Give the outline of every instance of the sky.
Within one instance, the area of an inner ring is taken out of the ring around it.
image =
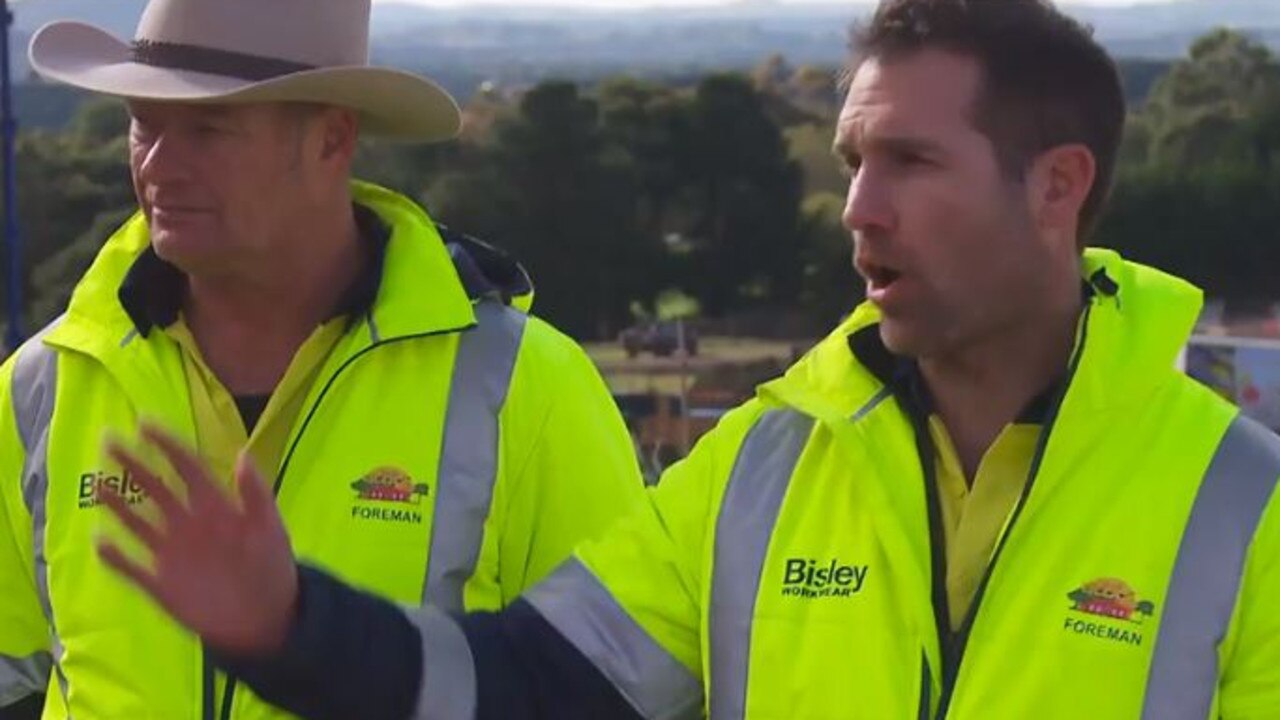
[[[540,6],[551,5],[561,7],[571,6],[596,8],[654,6],[689,6],[725,4],[733,0],[374,0],[375,4],[388,3],[405,3],[432,6],[476,6],[483,5],[528,6]],[[1082,5],[1115,6],[1167,2],[1171,0],[1058,0],[1065,5]],[[783,4],[794,2],[813,3],[847,3],[851,0],[776,0]]]

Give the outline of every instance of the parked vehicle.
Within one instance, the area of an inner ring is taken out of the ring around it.
[[[667,357],[672,355],[683,346],[689,356],[697,355],[698,340],[696,331],[684,322],[676,319],[676,321],[650,321],[641,323],[628,328],[621,333],[619,339],[629,357],[633,358],[644,352],[650,352],[659,357]]]

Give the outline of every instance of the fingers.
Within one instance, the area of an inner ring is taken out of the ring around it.
[[[98,553],[103,562],[141,588],[155,599],[161,600],[160,584],[153,574],[140,564],[127,557],[114,543],[105,540],[98,543]]]
[[[257,519],[263,517],[267,513],[275,512],[274,507],[275,502],[273,494],[265,478],[259,470],[247,452],[241,452],[238,458],[236,468],[236,477],[241,500],[245,514],[252,519]]]
[[[107,448],[108,455],[122,466],[129,474],[130,479],[138,485],[146,494],[155,501],[163,516],[170,522],[176,521],[186,510],[180,501],[162,480],[156,475],[136,456],[117,441],[109,440]]]
[[[114,515],[149,549],[154,550],[162,538],[160,531],[143,517],[136,513],[119,492],[108,490],[97,492],[97,499],[109,508]]]
[[[204,463],[179,440],[154,424],[144,423],[141,429],[142,437],[158,447],[172,466],[187,485],[192,513],[200,513],[201,509],[220,504],[226,504],[226,500],[222,496],[209,476]]]

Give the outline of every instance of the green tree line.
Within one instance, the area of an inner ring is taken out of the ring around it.
[[[610,339],[638,318],[692,310],[709,319],[739,316],[805,318],[801,325],[763,322],[756,330],[811,336],[836,321],[860,300],[861,287],[851,268],[849,234],[839,226],[845,185],[829,150],[839,100],[831,68],[791,67],[775,56],[750,73],[715,74],[681,87],[621,76],[587,87],[567,81],[546,81],[518,93],[483,87],[465,103],[466,129],[458,142],[433,147],[366,141],[359,156],[358,175],[393,187],[423,202],[437,220],[506,248],[527,265],[537,285],[536,311],[582,340]],[[1094,243],[1118,248],[1130,257],[1187,277],[1230,305],[1246,307],[1280,299],[1280,64],[1265,47],[1224,29],[1202,37],[1187,55],[1158,76],[1129,118],[1117,189]],[[19,214],[25,251],[28,332],[57,315],[105,237],[132,211],[132,195],[125,158],[127,119],[118,103],[101,99],[82,105],[65,129],[23,132],[18,145]]]

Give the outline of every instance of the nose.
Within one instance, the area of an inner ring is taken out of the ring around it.
[[[870,164],[863,164],[851,178],[842,219],[844,227],[855,234],[877,233],[892,229],[895,222],[895,214],[890,192],[884,179]]]
[[[153,186],[167,185],[187,179],[190,173],[190,160],[189,153],[175,133],[162,132],[143,140],[134,140],[135,165],[134,170],[137,180],[146,185]]]

